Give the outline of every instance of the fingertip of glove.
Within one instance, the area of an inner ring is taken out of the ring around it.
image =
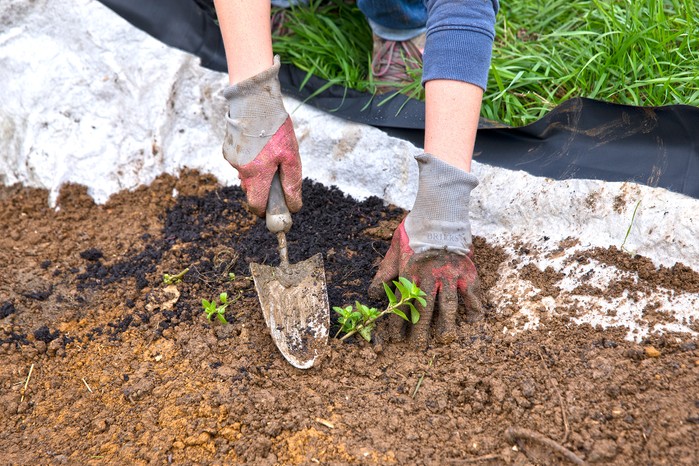
[[[255,215],[259,217],[264,218],[266,214],[266,207],[264,207],[260,208],[260,207],[253,204],[248,203],[247,206],[249,211],[253,213]]]
[[[368,293],[370,298],[376,300],[380,299],[384,295],[382,281],[374,279],[371,283],[368,289]]]
[[[289,198],[286,199],[287,205],[287,207],[291,213],[296,213],[300,211],[303,206],[303,203],[299,195],[299,199]]]

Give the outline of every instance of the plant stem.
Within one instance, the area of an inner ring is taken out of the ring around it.
[[[179,273],[175,275],[164,274],[164,282],[167,284],[175,284],[183,280],[184,275],[189,272],[189,268],[186,268]]]
[[[364,323],[359,325],[349,332],[344,335],[344,336],[340,338],[340,341],[344,341],[346,339],[350,336],[358,332],[362,329],[372,324],[379,318],[386,314],[391,312],[394,307],[389,307],[374,318],[369,319]]]
[[[189,268],[186,268],[179,273],[171,277],[174,279],[179,279],[181,280],[184,276],[185,274],[189,272]]]
[[[375,317],[368,320],[362,324],[360,324],[342,337],[341,336],[340,341],[343,341],[352,335],[358,332],[362,329],[372,324],[381,317],[387,314],[392,313],[394,310],[407,303],[411,298],[400,299],[400,301],[394,305],[390,305],[388,307]]]

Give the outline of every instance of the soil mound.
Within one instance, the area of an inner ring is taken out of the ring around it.
[[[372,345],[353,338],[344,343],[332,339],[329,353],[310,371],[295,370],[277,352],[266,329],[248,269],[249,262],[277,263],[276,240],[244,206],[240,189],[220,187],[213,178],[186,171],[179,178],[160,176],[152,185],[113,196],[106,205],[95,205],[82,186],[64,186],[56,210],[48,208],[46,191],[17,187],[0,187],[0,352],[4,364],[0,365],[0,461],[7,464],[127,464],[520,464],[699,464],[699,351],[696,339],[686,333],[653,334],[638,343],[625,340],[626,330],[574,324],[572,318],[586,311],[582,306],[557,309],[555,316],[541,315],[537,329],[510,333],[511,312],[503,311],[496,285],[511,258],[501,249],[476,236],[475,254],[487,302],[485,315],[476,323],[462,315],[458,340],[417,350],[400,344]],[[305,182],[303,207],[288,238],[291,263],[324,253],[330,305],[346,305],[358,301],[379,306],[366,296],[366,289],[404,212],[374,198],[358,203],[336,190]],[[661,287],[696,292],[697,274],[681,265],[656,271],[644,258],[632,258],[613,249],[589,251],[580,261],[594,260],[639,274],[643,280],[626,283],[624,289]],[[526,266],[520,274],[540,289],[543,299],[559,294],[560,273]],[[213,298],[225,290],[229,295],[228,326],[205,320],[200,300]],[[163,276],[187,269],[180,284],[164,285]],[[658,318],[651,305],[647,318]],[[530,252],[536,245],[520,246]]]

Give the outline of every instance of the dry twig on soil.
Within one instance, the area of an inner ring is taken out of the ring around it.
[[[91,393],[93,392],[91,388],[86,381],[85,378],[82,378],[82,380],[89,392]]]
[[[427,372],[423,372],[420,377],[418,381],[412,394],[412,397],[414,400],[420,387],[421,386],[425,376]],[[436,355],[433,355],[431,359],[428,364],[428,371],[432,366]]]
[[[24,386],[22,390],[22,394],[21,398],[20,403],[24,401],[25,395],[32,372],[33,372],[34,364],[30,365],[30,369],[26,380]]]
[[[315,418],[315,421],[322,425],[331,429],[333,429],[335,428],[333,423],[327,420],[320,418],[316,417],[318,418]]]
[[[545,370],[549,378],[550,384],[554,389],[558,398],[561,410],[561,413],[564,425],[564,435],[561,443],[566,443],[570,432],[570,428],[567,417],[567,411],[562,395],[558,389],[558,385],[557,380],[552,377],[541,351],[537,351],[540,357]]]
[[[570,450],[551,439],[537,432],[523,428],[509,427],[506,432],[506,437],[509,442],[515,444],[519,439],[534,441],[548,447],[558,453],[571,462],[576,465],[585,466],[587,463]]]

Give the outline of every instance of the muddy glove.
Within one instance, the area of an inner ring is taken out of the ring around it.
[[[223,149],[224,157],[237,171],[251,210],[258,216],[264,216],[272,180],[275,173],[278,169],[287,207],[293,213],[299,211],[302,205],[301,195],[302,183],[301,163],[297,141],[290,117],[284,108],[278,75],[280,64],[279,57],[275,55],[273,66],[267,70],[246,80],[224,89],[224,95],[229,104],[229,111],[226,117],[227,123]]]
[[[383,282],[389,283],[400,275],[414,281],[426,293],[427,305],[423,308],[415,303],[420,313],[420,319],[417,324],[406,328],[404,320],[391,314],[382,337],[394,340],[402,340],[407,331],[411,343],[423,346],[428,342],[432,328],[437,339],[444,342],[452,341],[456,335],[456,319],[459,295],[470,310],[481,313],[477,272],[472,260],[472,239],[469,218],[470,191],[477,186],[479,180],[475,176],[452,166],[427,153],[416,157],[419,168],[419,187],[413,208],[396,230],[389,249],[379,267],[370,287],[371,296],[377,299],[383,295]],[[439,311],[434,313],[435,301]]]

